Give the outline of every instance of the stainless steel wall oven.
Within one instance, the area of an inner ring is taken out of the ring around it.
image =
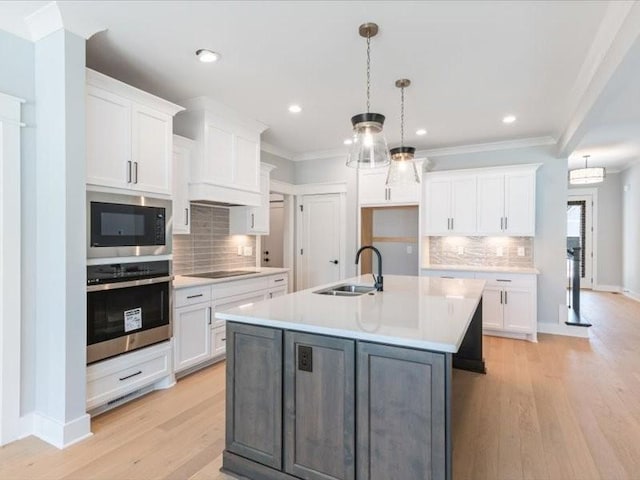
[[[159,342],[170,339],[172,335],[171,302],[171,266],[169,260],[158,261],[91,265],[87,267],[87,363],[91,363]]]

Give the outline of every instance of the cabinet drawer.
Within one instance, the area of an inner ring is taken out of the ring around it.
[[[226,326],[225,325],[212,329],[212,338],[213,352],[212,356],[217,357],[226,354]]]
[[[269,287],[275,287],[286,286],[288,283],[288,276],[287,274],[283,274],[281,275],[276,275],[269,277],[268,278],[269,283]]]
[[[467,278],[471,279],[476,278],[476,274],[473,272],[453,270],[454,271],[440,270],[430,270],[422,269],[422,276],[425,276],[439,278]]]
[[[212,299],[221,299],[227,297],[236,296],[267,289],[269,286],[269,282],[268,277],[260,277],[252,279],[231,281],[227,283],[216,284],[212,286]]]
[[[87,370],[87,410],[95,408],[121,396],[148,385],[171,373],[172,367],[170,355],[171,350],[168,343],[160,349],[152,347],[150,351],[143,350],[135,352],[89,366]]]
[[[178,308],[185,306],[192,305],[204,302],[209,302],[211,298],[211,288],[210,284],[205,286],[188,288],[175,290],[175,303],[174,307]]]
[[[514,287],[534,287],[536,284],[536,275],[520,274],[503,274],[479,272],[475,274],[475,278],[479,279],[486,280],[486,287],[499,287],[503,288]]]

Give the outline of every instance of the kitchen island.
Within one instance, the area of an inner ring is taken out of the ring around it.
[[[338,285],[371,285],[371,276],[364,276],[217,313],[216,317],[227,321],[226,447],[223,457],[223,470],[252,479],[417,479],[451,479],[451,384],[452,366],[484,372],[482,353],[482,294],[485,282],[481,280],[396,276],[385,276],[385,290],[334,288]]]

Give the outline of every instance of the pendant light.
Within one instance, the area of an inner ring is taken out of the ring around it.
[[[370,112],[370,41],[378,32],[378,25],[374,23],[365,23],[359,27],[359,34],[367,40],[367,67],[366,71],[367,81],[367,108],[366,113],[357,114],[351,118],[353,129],[353,137],[346,165],[354,168],[376,168],[389,165],[389,151],[383,131],[384,115]]]
[[[590,155],[583,156],[585,163],[584,168],[574,169],[569,172],[569,183],[573,185],[594,184],[603,182],[605,177],[605,171],[604,167],[588,167],[588,160]]]
[[[404,91],[411,83],[409,79],[400,79],[395,82],[395,86],[401,89],[401,113],[400,117],[401,135],[401,143],[400,147],[390,149],[391,161],[386,180],[386,185],[391,186],[414,185],[421,182],[418,173],[416,163],[414,159],[415,147],[408,147],[404,145]]]

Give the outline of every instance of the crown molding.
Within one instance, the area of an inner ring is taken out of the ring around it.
[[[569,117],[566,121],[564,130],[558,142],[558,149],[560,156],[567,156],[578,144],[588,129],[589,117],[609,82],[635,42],[640,35],[640,3],[630,0],[610,2],[605,14],[583,63],[569,96]]]
[[[29,33],[31,41],[36,42],[42,39],[56,31],[64,29],[81,37],[86,40],[98,32],[106,30],[103,26],[89,22],[83,22],[76,25],[71,25],[69,21],[65,22],[64,11],[64,6],[60,7],[56,1],[52,1],[38,9],[23,19]]]
[[[267,142],[261,141],[260,148],[263,151],[271,154],[288,160],[293,161],[295,155],[291,152],[285,149],[278,147]]]
[[[347,149],[343,148],[335,148],[337,149],[332,149],[312,151],[300,154],[295,155],[292,160],[295,161],[307,161],[312,160],[332,158],[344,156],[346,157],[347,153]]]
[[[556,144],[556,140],[550,136],[543,136],[504,141],[465,145],[417,151],[415,157],[434,157],[463,154],[475,153],[499,150],[504,150]]]

